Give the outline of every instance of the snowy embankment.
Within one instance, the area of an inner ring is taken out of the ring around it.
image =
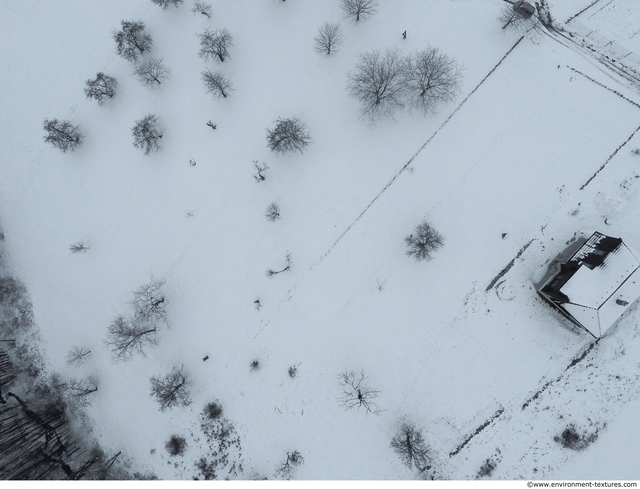
[[[321,22],[341,20],[338,3],[215,3],[212,20],[193,17],[187,5],[164,12],[143,0],[102,5],[68,1],[68,7],[21,2],[2,21],[2,85],[12,88],[1,93],[4,162],[0,184],[0,209],[13,271],[29,286],[51,367],[68,375],[97,375],[101,388],[90,411],[102,444],[131,455],[135,464],[166,478],[197,476],[194,463],[209,450],[198,431],[198,416],[207,402],[217,398],[240,435],[244,474],[270,476],[289,451],[299,450],[305,459],[297,478],[411,478],[388,444],[403,416],[422,426],[436,454],[438,476],[473,478],[483,462],[505,446],[494,476],[512,478],[551,474],[568,456],[552,439],[557,434],[539,413],[550,404],[547,416],[584,417],[608,402],[602,396],[585,406],[562,379],[521,414],[521,405],[548,380],[555,378],[592,340],[541,303],[531,286],[531,277],[576,233],[597,229],[640,245],[640,234],[634,225],[635,180],[634,137],[584,190],[578,190],[637,127],[638,108],[573,71],[578,70],[608,86],[617,84],[581,56],[541,34],[529,33],[478,88],[479,84],[521,37],[501,31],[495,17],[502,2],[400,1],[382,5],[375,17],[357,27],[344,22],[345,46],[334,58],[322,58],[313,53],[313,36]],[[346,73],[366,50],[396,47],[407,53],[431,44],[456,58],[465,68],[461,97],[432,118],[405,113],[371,128],[357,118],[358,105],[345,93]],[[159,345],[126,363],[113,364],[103,341],[113,316],[127,313],[131,293],[152,275],[165,280],[170,326],[161,330]],[[115,55],[111,33],[122,19],[143,19],[154,41],[153,51],[173,72],[155,92],[142,87],[131,74],[133,66]],[[230,59],[218,66],[235,86],[228,99],[211,101],[203,91],[198,36],[206,27],[227,28],[235,37]],[[149,395],[149,377],[165,373],[182,363],[193,381],[191,407],[160,413]],[[273,156],[265,146],[265,130],[279,117],[297,116],[306,123],[314,141],[303,155]],[[342,409],[337,374],[362,368],[380,394],[381,417]],[[445,237],[445,245],[430,263],[415,263],[405,255],[404,238],[425,215]],[[75,153],[61,154],[41,142],[44,117],[69,118],[82,127],[86,141]],[[159,115],[163,128],[162,151],[148,158],[131,146],[130,126],[146,114]],[[103,108],[83,99],[82,84],[98,70],[118,78],[118,96]],[[629,387],[625,402],[637,394],[629,357],[615,356],[605,337],[591,355],[604,360],[615,358],[607,374],[622,376]],[[64,357],[74,345],[90,346],[93,356],[80,373],[65,366]],[[185,458],[170,459],[163,447],[171,434],[187,437]],[[343,234],[374,198],[435,132],[439,131],[361,218]],[[504,453],[525,453],[532,446],[547,454],[543,467]],[[451,458],[449,454],[500,408],[501,416]],[[484,290],[525,244],[531,245],[490,291]],[[290,272],[266,278],[265,269],[282,267],[288,251],[293,258]],[[283,218],[272,224],[263,215],[271,201],[279,204]],[[254,159],[269,164],[265,182],[254,181]],[[68,246],[83,238],[91,248],[85,255],[69,255]],[[633,316],[619,325],[633,343]],[[458,111],[440,128],[461,101],[478,86]],[[613,407],[599,423],[612,421],[618,409]],[[33,36],[19,35],[30,18]],[[293,379],[286,374],[291,365],[299,370]],[[570,379],[590,374],[577,368]],[[615,86],[634,101],[637,94]],[[256,372],[248,367],[253,359],[261,364]]]

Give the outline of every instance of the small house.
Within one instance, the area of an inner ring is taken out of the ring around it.
[[[529,3],[522,0],[518,0],[513,3],[513,9],[517,12],[524,17],[528,17],[532,16],[535,12],[535,7]]]
[[[610,237],[596,231],[591,237],[578,239],[553,260],[543,278],[536,286],[538,293],[548,302],[575,323],[583,327],[595,337],[601,337],[628,309],[640,296],[640,255],[633,251],[619,238]]]

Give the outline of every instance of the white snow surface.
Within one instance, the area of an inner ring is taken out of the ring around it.
[[[627,433],[637,432],[639,327],[636,306],[590,350],[592,338],[555,312],[536,295],[531,281],[573,236],[598,230],[639,248],[640,156],[635,155],[639,109],[640,94],[583,52],[568,48],[544,33],[530,32],[491,73],[521,35],[502,31],[496,18],[503,1],[382,0],[377,15],[357,26],[342,19],[338,1],[281,2],[215,1],[212,20],[191,15],[191,2],[163,11],[147,0],[98,2],[26,0],[5,5],[0,20],[0,223],[5,234],[10,271],[25,282],[31,295],[48,365],[65,376],[97,376],[99,392],[89,411],[96,437],[109,450],[122,450],[137,468],[170,480],[197,476],[194,462],[209,451],[197,422],[205,403],[218,399],[241,439],[241,448],[231,455],[244,466],[238,477],[269,476],[290,451],[299,450],[305,459],[295,476],[300,479],[406,479],[415,477],[388,445],[403,418],[420,425],[433,451],[437,478],[473,479],[489,457],[498,463],[491,478],[640,478],[636,447],[625,445],[633,456],[613,457]],[[346,75],[364,51],[396,47],[407,53],[435,45],[465,66],[461,96],[433,117],[404,112],[371,128],[358,118],[358,103],[346,93]],[[114,316],[128,313],[131,293],[152,276],[164,279],[170,325],[161,330],[159,344],[128,362],[113,363],[103,340]],[[144,21],[153,39],[153,55],[162,58],[173,74],[157,91],[145,88],[132,76],[133,65],[115,55],[112,33],[123,19]],[[226,28],[235,37],[230,60],[208,66],[223,71],[235,87],[227,99],[214,101],[203,91],[198,36],[206,28]],[[167,374],[175,364],[183,364],[192,381],[193,405],[161,413],[149,395],[149,376]],[[304,154],[274,155],[266,148],[266,130],[280,116],[304,120],[313,140]],[[365,372],[383,410],[380,416],[342,408],[337,375],[346,369]],[[425,216],[445,237],[444,246],[426,263],[406,257],[404,239]],[[43,142],[42,120],[54,117],[71,120],[85,135],[82,147],[65,155]],[[161,151],[146,157],[130,143],[133,122],[150,113],[159,116],[164,133]],[[324,21],[341,21],[345,39],[343,49],[331,59],[314,54],[312,38]],[[100,70],[118,79],[117,96],[103,107],[83,98],[84,81]],[[568,450],[555,441],[570,422],[599,438],[584,451]],[[554,0],[551,11],[562,22],[592,2]],[[63,361],[73,345],[91,348],[93,357],[78,371]],[[173,433],[187,438],[185,457],[170,458],[163,446]],[[281,220],[268,223],[263,212],[272,201],[281,206]],[[254,159],[269,164],[265,182],[254,181]],[[640,16],[635,3],[625,17],[607,16],[607,27]],[[268,279],[264,270],[283,268],[287,251],[292,257],[291,270]],[[69,254],[69,244],[83,239],[91,249],[85,254]],[[489,284],[528,243],[526,250],[491,289]],[[581,186],[630,138],[583,191]],[[468,442],[464,440],[498,412],[497,417]],[[571,361],[589,349],[584,359],[567,369]],[[297,377],[289,378],[288,367],[298,366]],[[248,367],[254,358],[261,364],[256,372]]]

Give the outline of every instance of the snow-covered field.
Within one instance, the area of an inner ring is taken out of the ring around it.
[[[191,15],[191,2],[163,11],[147,0],[45,2],[28,0],[5,5],[0,20],[0,215],[11,272],[24,281],[30,291],[49,367],[67,376],[96,375],[100,389],[88,411],[101,444],[114,451],[122,450],[136,467],[168,480],[199,475],[194,463],[209,452],[197,422],[205,403],[218,399],[239,436],[241,449],[231,454],[245,469],[237,477],[273,477],[275,467],[294,449],[304,456],[297,479],[403,479],[415,477],[388,446],[402,419],[423,427],[438,478],[472,479],[490,457],[496,465],[491,477],[509,479],[640,478],[632,433],[640,431],[638,415],[640,333],[637,306],[571,369],[566,368],[594,339],[554,312],[536,295],[531,281],[574,235],[600,231],[639,247],[640,157],[636,155],[640,94],[583,52],[566,46],[542,32],[504,32],[496,19],[502,0],[383,0],[376,15],[358,26],[343,20],[338,0],[298,2],[212,1],[212,20]],[[371,128],[358,118],[358,104],[346,92],[346,75],[364,51],[396,47],[406,54],[430,45],[438,47],[464,65],[461,96],[433,117],[404,112]],[[103,343],[114,316],[128,313],[131,293],[152,276],[165,280],[169,326],[162,328],[158,345],[127,362],[115,363]],[[156,91],[145,88],[132,76],[133,65],[116,55],[112,35],[122,19],[144,21],[153,40],[153,53],[173,71]],[[207,66],[224,71],[235,87],[229,98],[214,101],[203,91],[198,36],[206,28],[227,28],[234,38],[230,60]],[[627,49],[640,51],[631,28],[640,18],[634,0],[614,0],[595,16],[589,9],[575,19],[606,36],[616,34]],[[183,364],[192,381],[192,405],[161,413],[149,393],[149,377],[168,373],[175,364]],[[380,416],[342,409],[337,375],[344,370],[364,371],[379,394]],[[277,118],[294,116],[305,122],[313,140],[304,154],[273,155],[266,146],[266,130]],[[432,261],[419,263],[406,256],[404,238],[426,216],[445,237],[445,244]],[[42,120],[55,117],[77,123],[86,138],[75,152],[64,154],[42,142]],[[130,143],[133,122],[150,113],[159,116],[164,133],[161,152],[145,156]],[[313,53],[313,38],[320,23],[341,20],[345,38],[343,49],[330,59]],[[100,71],[118,78],[118,95],[103,107],[84,99],[84,81]],[[569,451],[553,440],[571,423],[599,437],[583,452]],[[561,24],[594,0],[553,0],[550,11]],[[92,349],[91,359],[78,371],[64,361],[73,345]],[[170,459],[163,446],[173,433],[187,438],[185,456]],[[268,163],[265,182],[255,183],[252,160]],[[272,201],[281,207],[281,220],[268,222],[263,213]],[[530,242],[503,279],[487,290],[493,279]],[[293,260],[289,271],[267,279],[264,270],[284,268],[287,252]],[[90,248],[87,253],[69,254],[69,245],[83,239]],[[493,421],[467,442],[467,437],[495,415]],[[606,161],[606,167],[581,188]]]

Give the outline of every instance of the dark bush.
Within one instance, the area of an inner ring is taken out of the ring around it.
[[[569,424],[559,436],[554,437],[554,441],[560,444],[565,448],[572,449],[572,450],[581,451],[588,447],[592,443],[597,440],[598,435],[597,431],[588,435],[585,431],[578,431],[577,427],[573,424]]]
[[[172,456],[183,455],[187,445],[185,438],[181,437],[177,435],[172,435],[170,439],[166,442],[165,447],[168,453]]]
[[[204,413],[205,417],[212,420],[218,419],[222,416],[223,410],[221,406],[216,402],[210,402],[205,406]]]
[[[292,379],[296,377],[298,372],[297,366],[290,366],[288,370],[288,374]]]
[[[486,477],[490,477],[497,465],[497,463],[493,460],[489,458],[485,462],[480,468],[478,473],[476,477],[476,479],[480,479]]]

